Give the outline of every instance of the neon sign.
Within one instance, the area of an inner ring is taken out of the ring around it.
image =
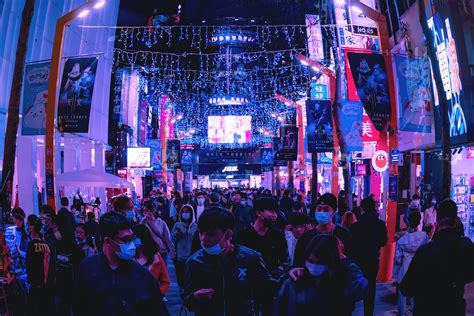
[[[222,172],[238,172],[238,166],[225,166],[222,170]]]
[[[433,34],[434,42],[437,54],[438,64],[440,69],[443,85],[443,89],[450,106],[448,113],[450,128],[450,137],[467,134],[467,128],[466,119],[461,105],[461,93],[463,88],[460,77],[460,72],[458,59],[455,42],[452,34],[450,22],[448,18],[443,21],[438,13],[428,19],[428,26]],[[433,83],[435,99],[435,105],[439,107],[439,100],[437,88],[433,78]]]

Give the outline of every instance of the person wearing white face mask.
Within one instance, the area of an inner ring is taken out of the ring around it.
[[[198,192],[196,196],[196,203],[197,203],[194,208],[195,208],[196,215],[196,219],[198,220],[200,216],[204,211],[206,206],[205,207],[206,196],[204,192]]]
[[[319,235],[312,239],[308,246],[305,258],[305,267],[299,272],[297,280],[287,279],[279,290],[274,309],[274,316],[301,316],[305,315],[334,316],[351,315],[355,303],[366,295],[368,283],[359,268],[342,254],[338,239],[330,235]]]
[[[215,316],[222,315],[231,316],[254,315],[254,302],[258,295],[272,297],[276,290],[277,284],[266,268],[260,254],[244,246],[234,245],[231,241],[233,236],[234,218],[230,211],[219,210],[205,210],[198,222],[199,235],[202,247],[189,258],[186,264],[185,286],[182,297],[185,305],[190,311],[194,311],[196,316]]]
[[[187,259],[191,256],[192,252],[191,252],[193,237],[197,230],[197,225],[194,219],[194,210],[192,206],[187,204],[180,209],[179,216],[180,221],[175,224],[171,233],[171,238],[176,247],[175,259],[173,262],[175,266],[178,284],[182,290],[184,286],[185,265]]]

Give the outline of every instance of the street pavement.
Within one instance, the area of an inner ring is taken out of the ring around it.
[[[377,291],[375,307],[375,316],[391,316],[397,315],[397,303],[396,290],[392,283],[381,283],[377,285]],[[174,266],[168,257],[167,266],[172,283],[169,292],[166,296],[168,310],[172,316],[194,316],[194,313],[186,311],[183,307],[177,283],[175,282],[176,278]],[[474,316],[474,282],[467,285],[465,291],[465,297],[467,305],[467,311],[466,315],[470,316]],[[359,316],[363,315],[363,302],[357,302],[353,315],[355,316]],[[307,316],[312,316],[309,312]],[[410,313],[406,315],[412,315]]]

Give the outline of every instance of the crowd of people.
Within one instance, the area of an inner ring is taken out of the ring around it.
[[[268,189],[246,189],[200,190],[185,193],[173,192],[170,199],[163,192],[153,191],[141,201],[134,201],[124,194],[113,198],[107,211],[98,217],[97,212],[89,212],[78,221],[66,198],[61,198],[61,208],[57,213],[48,205],[42,205],[39,214],[26,217],[23,209],[14,209],[16,259],[26,272],[27,284],[26,310],[16,314],[38,315],[169,315],[166,296],[172,282],[178,283],[184,307],[198,316],[295,315],[352,315],[356,302],[363,300],[365,315],[373,315],[380,253],[388,240],[386,225],[380,218],[374,197],[369,196],[349,210],[344,202],[344,192],[338,196],[328,193],[313,199],[285,190],[281,196],[274,196]],[[423,213],[416,203],[410,204],[404,217],[409,229],[397,240],[393,275],[398,289],[398,314],[404,315],[409,304],[415,315],[465,315],[464,285],[474,280],[474,246],[459,227],[456,204],[449,199],[432,205]],[[167,264],[173,262],[177,280],[170,280]],[[4,275],[9,272],[2,260]]]

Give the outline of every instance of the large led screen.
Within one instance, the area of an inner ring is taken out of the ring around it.
[[[150,167],[150,148],[127,148],[127,166],[130,167],[134,167],[145,168]]]
[[[211,144],[243,144],[251,142],[252,133],[251,130],[251,116],[208,116],[208,142]]]

